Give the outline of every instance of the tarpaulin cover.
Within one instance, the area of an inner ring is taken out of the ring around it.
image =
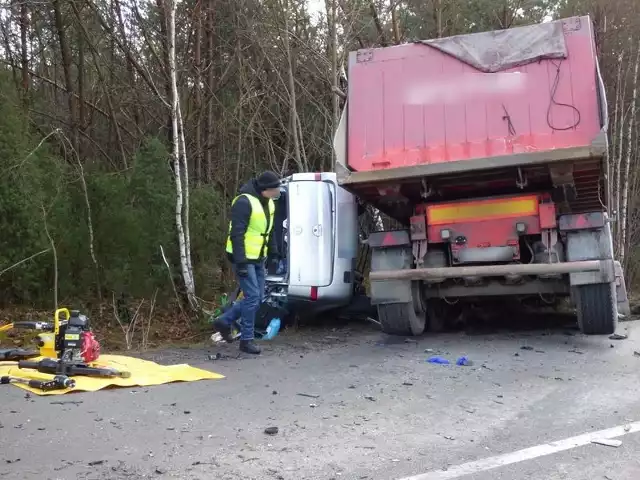
[[[492,73],[512,68],[543,59],[563,59],[567,57],[567,49],[563,29],[562,21],[555,21],[540,24],[518,27],[502,30],[455,36],[444,38],[427,40],[419,42],[435,48],[456,58],[461,61],[474,67],[483,72]]]
[[[76,385],[74,389],[58,390],[45,392],[35,389],[23,384],[15,383],[13,385],[38,395],[58,395],[76,391],[96,391],[108,387],[126,387],[159,385],[174,382],[189,382],[208,379],[209,380],[221,379],[225,377],[217,373],[183,364],[165,366],[150,361],[119,355],[101,355],[97,361],[92,363],[93,366],[113,368],[120,371],[129,371],[131,374],[130,378],[104,378],[81,376],[73,376]],[[41,373],[31,369],[19,369],[15,362],[0,362],[0,376],[8,375],[37,380],[49,380],[54,376],[47,374]],[[35,358],[31,361],[36,361],[40,358]]]

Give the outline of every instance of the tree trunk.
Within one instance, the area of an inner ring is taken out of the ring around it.
[[[442,14],[442,0],[433,0],[434,6],[434,18],[436,26],[436,37],[440,39],[443,35]]]
[[[188,235],[188,217],[185,222],[185,209],[188,215],[188,173],[186,169],[186,155],[184,155],[184,135],[181,128],[182,122],[180,103],[177,82],[177,72],[175,47],[176,35],[175,31],[177,0],[169,0],[168,19],[167,46],[167,55],[170,84],[171,115],[172,151],[176,191],[176,200],[175,217],[179,246],[181,270],[188,302],[192,309],[198,310],[198,303],[195,293],[195,287],[191,265],[189,240]],[[183,170],[185,179],[185,185],[183,189]]]
[[[168,32],[167,31],[167,14],[165,6],[165,0],[156,0],[156,4],[160,18],[159,25],[160,33],[162,40],[162,58],[165,65],[162,69],[163,73],[165,90],[167,98],[170,98],[172,86],[167,71],[169,63]],[[171,142],[172,138],[172,119],[170,115],[166,122],[166,127],[167,137]],[[173,2],[173,0],[169,0],[169,2]]]
[[[140,103],[136,85],[136,79],[134,70],[135,66],[131,59],[127,57],[126,67],[131,90],[137,102],[132,106],[133,112],[133,116],[136,127],[138,127],[141,122],[138,104]],[[120,2],[119,0],[113,0],[114,13],[117,17],[118,23],[118,30],[123,41],[123,45],[127,51],[129,51],[129,47],[121,9]],[[111,27],[112,37],[116,33],[113,24]],[[116,49],[112,47],[114,51]]]
[[[298,172],[303,172],[307,170],[302,159],[300,139],[298,135],[298,113],[297,115],[295,80],[290,42],[289,15],[289,2],[286,0],[283,3],[283,12],[285,24],[285,30],[283,38],[285,49],[285,53],[287,57],[288,83],[290,111],[290,133],[292,137],[294,148],[294,157],[298,167]]]
[[[337,0],[325,0],[327,14],[329,38],[329,52],[331,63],[332,109],[332,132],[334,135],[337,130],[340,119],[339,102],[339,96],[335,93],[338,88],[338,71],[337,48]],[[335,170],[336,155],[332,150],[331,163],[329,167],[330,172]]]
[[[213,96],[215,79],[214,60],[214,29],[215,25],[214,20],[214,16],[215,0],[208,0],[206,41],[207,45],[207,94],[206,103],[207,109],[205,129],[206,135],[205,165],[206,179],[209,184],[213,181],[213,160],[212,156],[213,152],[214,136],[214,119]]]
[[[617,148],[620,148],[622,139],[616,136],[618,129],[618,125],[619,119],[623,113],[620,108],[622,67],[623,57],[623,52],[620,52],[618,59],[618,69],[616,85],[616,90],[613,127],[611,153],[610,157],[613,161],[612,170],[612,177],[610,183],[610,190],[614,195],[614,213],[618,220],[620,213],[620,178],[621,180],[619,158],[617,154]],[[619,222],[614,223],[614,239],[618,239]],[[617,252],[618,246],[617,242],[614,242]]]
[[[76,108],[75,91],[74,84],[71,73],[72,65],[72,57],[66,34],[61,5],[61,0],[53,0],[54,18],[54,22],[57,34],[61,53],[65,83],[67,94],[68,105],[70,117],[70,122],[72,133],[73,146],[77,151],[79,135],[78,134],[78,128]]]
[[[85,133],[86,123],[85,89],[85,70],[84,39],[80,30],[78,30],[77,39],[78,57],[77,68],[78,102],[79,109],[78,128]],[[81,159],[84,159],[84,149],[83,143],[79,137],[77,141],[78,154]],[[78,11],[78,21],[82,23],[82,17],[81,19]]]
[[[124,143],[120,127],[117,121],[113,104],[112,94],[108,90],[104,73],[98,59],[99,54],[96,49],[95,45],[91,43],[91,39],[85,25],[81,20],[80,13],[75,3],[72,3],[72,6],[85,40],[90,48],[94,65],[107,102],[109,116],[111,121],[109,129],[114,131],[122,159],[123,167],[126,171],[128,165]]]
[[[380,45],[384,47],[388,45],[388,41],[384,32],[383,27],[376,9],[375,4],[373,0],[370,0],[369,5],[370,13],[375,25]]]
[[[623,180],[621,216],[620,220],[621,232],[621,236],[619,260],[624,267],[625,264],[625,257],[626,253],[625,248],[627,240],[627,216],[629,201],[629,186],[630,180],[629,178],[633,152],[633,136],[636,119],[637,93],[638,75],[640,60],[640,42],[638,42],[634,67],[633,81],[630,118],[629,121],[627,136],[627,149],[625,157],[625,166]]]
[[[621,202],[620,198],[622,190],[621,179],[621,173],[623,157],[624,137],[624,130],[627,114],[625,101],[627,84],[626,78],[629,70],[629,61],[624,71],[618,109],[619,113],[619,121],[617,134],[618,142],[615,163],[617,171],[617,186],[615,204],[617,211],[617,224],[615,240],[615,251],[620,254],[621,248],[622,235],[621,216]]]
[[[26,106],[28,97],[29,85],[29,68],[28,45],[29,15],[27,0],[21,2],[20,17],[21,52],[22,80],[22,86],[25,104]]]
[[[201,44],[202,40],[202,0],[198,0],[194,15],[196,24],[195,28],[194,49],[194,56],[195,70],[194,74],[195,94],[195,144],[194,151],[195,159],[194,176],[197,185],[201,184],[202,176],[202,127],[201,123],[202,119],[202,92],[201,88],[202,76]]]

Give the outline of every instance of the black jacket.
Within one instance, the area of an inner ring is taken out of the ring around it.
[[[244,245],[244,237],[248,227],[252,210],[250,201],[244,196],[240,196],[235,202],[231,209],[231,224],[230,237],[232,245],[233,254],[229,255],[229,259],[233,264],[252,263],[257,263],[265,259],[264,255],[258,260],[247,260]],[[271,221],[268,212],[268,199],[259,194],[256,185],[255,180],[251,180],[240,188],[239,194],[248,194],[257,198],[260,202],[263,208],[267,218],[267,222]],[[278,250],[272,228],[267,244],[270,256],[278,255]]]

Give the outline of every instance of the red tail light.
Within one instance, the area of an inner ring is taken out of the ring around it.
[[[318,287],[316,286],[312,286],[314,287],[311,287],[310,297],[311,301],[317,301],[318,299]]]

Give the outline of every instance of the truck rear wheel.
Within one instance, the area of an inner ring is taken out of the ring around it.
[[[426,319],[424,314],[417,314],[413,302],[406,303],[400,303],[384,304],[378,305],[378,316],[384,333],[392,335],[409,336],[418,336],[425,332]]]
[[[616,297],[615,292],[615,284],[607,283],[602,284],[592,284],[575,286],[575,298],[577,313],[579,327],[582,333],[590,335],[605,335],[614,333],[616,329],[618,321]]]

